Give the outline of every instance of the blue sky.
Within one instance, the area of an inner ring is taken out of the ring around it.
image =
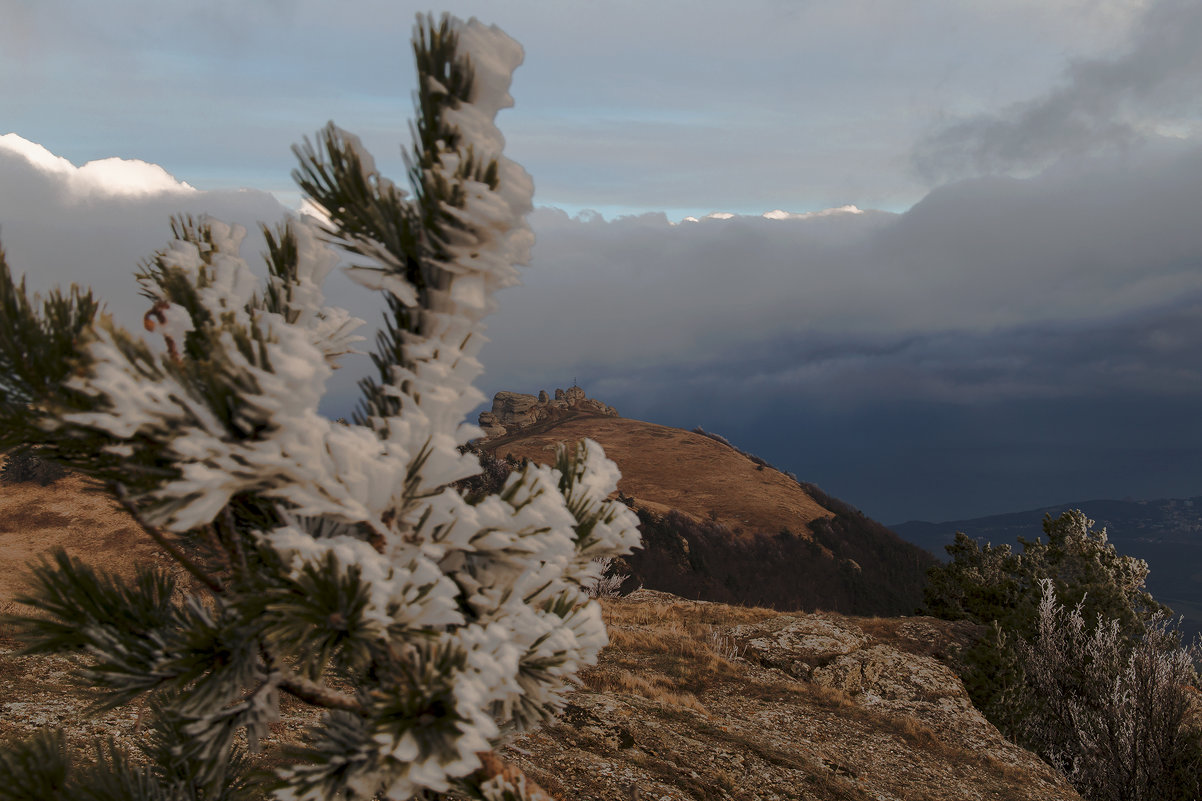
[[[538,243],[523,288],[505,291],[485,352],[484,391],[552,389],[577,377],[587,390],[630,416],[716,431],[885,521],[963,517],[1094,497],[1202,495],[1199,346],[1202,342],[1202,90],[1202,5],[1190,0],[843,0],[839,2],[681,2],[548,2],[460,3],[451,11],[500,25],[527,48],[512,89],[517,104],[498,118],[512,156],[535,177]],[[296,207],[290,146],[331,120],[361,135],[385,173],[401,177],[413,78],[408,41],[417,7],[405,2],[206,2],[0,0],[0,137],[0,198],[0,241],[35,286],[74,281],[92,284],[118,314],[140,315],[130,273],[166,238],[168,213],[205,211],[252,225]],[[369,318],[375,301],[336,279],[330,295]],[[348,370],[331,403],[348,403],[355,370]],[[763,219],[774,208],[794,213],[789,219]],[[857,210],[802,216],[847,205]]]

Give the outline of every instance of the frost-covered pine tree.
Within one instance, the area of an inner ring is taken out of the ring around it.
[[[408,194],[378,173],[357,138],[331,125],[298,149],[297,181],[327,222],[294,220],[266,229],[268,281],[261,285],[238,253],[244,230],[210,219],[173,221],[174,239],[138,273],[157,347],[115,325],[86,291],[54,292],[37,308],[0,258],[0,449],[39,447],[37,454],[102,481],[186,575],[144,566],[131,583],[60,554],[34,570],[26,629],[31,651],[78,654],[82,680],[102,690],[104,706],[138,703],[153,711],[141,761],[111,743],[97,745],[97,758],[72,768],[53,735],[7,746],[0,756],[0,798],[256,798],[264,787],[248,778],[239,732],[254,749],[285,692],[325,713],[273,780],[279,798],[432,798],[451,791],[491,801],[547,798],[491,751],[502,736],[552,715],[577,667],[594,660],[607,639],[599,607],[583,590],[597,579],[597,559],[625,553],[638,543],[637,518],[609,499],[619,473],[593,441],[561,451],[554,467],[530,465],[512,475],[501,492],[469,502],[450,485],[479,471],[477,458],[459,447],[481,433],[464,418],[484,397],[471,385],[482,369],[476,357],[496,290],[515,283],[533,239],[523,216],[531,209],[532,182],[520,166],[502,156],[503,138],[494,123],[523,50],[496,27],[420,17],[414,40],[419,82]],[[389,311],[372,356],[376,375],[361,382],[362,401],[350,424],[332,422],[316,412],[332,370],[352,349],[359,320],[325,304],[320,285],[341,257],[327,243],[349,256],[351,277],[385,294]]]

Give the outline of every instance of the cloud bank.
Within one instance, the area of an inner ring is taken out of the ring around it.
[[[662,214],[609,220],[542,209],[533,218],[538,240],[524,288],[506,293],[493,327],[488,359],[510,371],[536,371],[540,364],[655,367],[705,361],[767,341],[798,343],[798,361],[807,364],[857,346],[875,352],[950,336],[952,342],[984,342],[1007,333],[1046,331],[1049,338],[1150,316],[1202,296],[1202,236],[1196,224],[1198,203],[1202,202],[1202,147],[1147,150],[1123,160],[1066,162],[1030,180],[996,177],[969,180],[938,189],[904,214],[841,212],[794,218],[732,216],[671,224]],[[782,362],[782,375],[796,367]]]
[[[261,277],[267,273],[259,254],[266,248],[259,230],[260,223],[273,225],[291,213],[269,193],[253,190],[199,191],[170,175],[160,166],[136,160],[109,158],[77,166],[16,134],[0,135],[0,241],[15,276],[25,275],[32,292],[73,284],[90,287],[117,321],[130,330],[138,331],[148,303],[141,295],[133,273],[171,238],[170,217],[205,214],[245,227],[248,232],[241,254]],[[332,304],[364,310],[380,307],[373,296],[338,273],[326,285],[327,296]],[[359,376],[366,373],[367,365],[337,373],[331,386],[330,405],[348,409],[355,395],[356,368]]]
[[[136,296],[135,270],[170,238],[169,218],[173,215],[208,214],[244,225],[253,232],[258,221],[276,222],[286,211],[270,194],[248,190],[200,192],[155,165],[140,161],[111,158],[89,162],[80,167],[15,134],[0,135],[0,237],[14,271],[27,273],[32,288],[41,289],[73,283],[92,286],[124,324],[131,325],[140,320],[145,300]]]
[[[1135,149],[1124,157],[1071,159],[1028,179],[987,176],[938,188],[904,214],[872,212],[787,219],[736,216],[672,224],[660,214],[609,220],[540,209],[533,222],[539,238],[525,287],[505,293],[484,352],[487,390],[533,391],[578,381],[625,414],[685,427],[702,424],[891,522],[1007,510],[1006,499],[1027,507],[1079,497],[1195,494],[1202,479],[1202,462],[1190,448],[1202,442],[1195,404],[1202,388],[1202,247],[1196,212],[1202,205],[1202,146],[1180,144]]]
[[[580,385],[627,415],[689,428],[701,424],[885,520],[960,518],[1089,497],[1196,495],[1202,480],[1202,423],[1196,409],[1202,379],[1202,235],[1195,221],[1202,202],[1202,147],[1187,142],[1134,148],[1124,156],[1067,159],[1031,178],[986,177],[945,185],[902,214],[845,208],[818,214],[723,215],[674,223],[661,214],[611,219],[542,208],[531,219],[538,241],[522,287],[504,291],[483,352],[485,393]],[[167,238],[169,214],[206,212],[245,225],[276,221],[287,211],[266,192],[192,190],[151,166],[114,161],[103,179],[7,137],[0,151],[0,237],[16,272],[28,272],[34,289],[75,282],[91,285],[127,325],[136,327],[145,309],[131,274]],[[330,299],[369,320],[378,319],[379,301],[339,276],[327,288]],[[327,414],[347,415],[355,398],[354,380],[370,368],[363,357],[337,374]],[[253,265],[259,244],[248,240],[243,253]]]
[[[196,192],[195,188],[184,182],[178,181],[160,166],[139,160],[129,160],[115,157],[87,162],[78,168],[68,160],[53,154],[43,146],[29,141],[13,133],[0,136],[0,148],[11,162],[21,158],[32,168],[51,177],[57,189],[66,195],[65,200],[79,202],[88,200],[121,197],[142,197],[156,195],[181,195]]]

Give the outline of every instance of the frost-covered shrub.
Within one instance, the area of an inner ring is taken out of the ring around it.
[[[1143,635],[1133,640],[1124,635],[1119,620],[1099,617],[1093,627],[1086,624],[1081,603],[1071,609],[1059,604],[1052,581],[1044,578],[1035,636],[1017,643],[1018,664],[1024,679],[1009,701],[1018,708],[1020,741],[1063,772],[1087,801],[1169,801],[1198,798],[1201,765],[1198,711],[1191,712],[1191,696],[1196,695],[1197,677],[1194,667],[1202,652],[1197,645],[1182,648],[1181,637],[1164,615],[1154,616]]]
[[[1022,677],[1015,671],[1014,642],[1032,637],[1037,631],[1042,582],[1052,580],[1057,598],[1070,607],[1080,603],[1085,621],[1101,618],[1117,622],[1126,640],[1142,636],[1154,615],[1168,611],[1147,592],[1148,563],[1119,552],[1109,540],[1105,529],[1094,529],[1094,522],[1079,510],[1069,510],[1056,517],[1044,516],[1043,537],[1030,540],[1019,536],[1020,551],[1006,544],[982,545],[960,532],[947,548],[950,561],[929,568],[924,593],[927,613],[948,619],[966,619],[992,627],[991,632],[964,651],[962,677],[973,702],[1004,733],[1016,737],[1020,711],[1002,699]]]
[[[502,491],[511,474],[522,467],[521,461],[508,457],[499,457],[472,444],[462,447],[461,451],[470,452],[476,455],[480,463],[480,472],[460,480],[454,483],[455,488],[470,501]]]
[[[446,18],[420,21],[414,42],[419,78],[410,196],[378,172],[357,138],[331,125],[298,149],[297,181],[326,221],[291,220],[266,233],[268,281],[261,285],[239,253],[244,230],[210,219],[173,221],[174,238],[137,276],[152,305],[145,324],[163,338],[159,350],[102,316],[87,291],[52,292],[39,313],[0,257],[0,448],[36,436],[44,455],[105,482],[144,530],[191,574],[193,587],[150,567],[129,584],[60,553],[37,569],[28,601],[43,612],[25,621],[32,651],[76,653],[107,706],[146,701],[155,714],[145,743],[151,766],[135,769],[123,754],[101,759],[86,781],[119,788],[111,797],[253,798],[233,736],[244,731],[251,748],[277,715],[281,692],[326,711],[304,748],[283,761],[276,788],[280,798],[424,798],[454,790],[487,800],[546,798],[489,751],[505,733],[535,724],[558,709],[569,678],[608,641],[598,605],[586,593],[599,559],[626,553],[638,542],[637,517],[608,498],[619,474],[597,444],[587,440],[560,453],[554,467],[528,465],[508,476],[499,491],[464,496],[453,484],[481,471],[478,457],[459,448],[482,433],[463,419],[484,397],[474,387],[485,316],[496,307],[495,291],[515,283],[533,238],[523,216],[531,209],[532,183],[521,167],[501,155],[504,140],[494,123],[523,50],[497,28]],[[322,281],[340,259],[328,242],[351,258],[350,277],[385,294],[389,312],[353,422],[331,422],[316,411],[332,369],[353,349],[360,320],[324,302]],[[8,748],[0,773],[5,789],[49,786],[4,775],[34,766],[51,785],[65,770],[51,739]]]
[[[630,576],[618,573],[613,556],[593,559],[596,571],[596,576],[585,582],[583,586],[590,597],[595,598],[616,598],[622,595],[621,588]]]

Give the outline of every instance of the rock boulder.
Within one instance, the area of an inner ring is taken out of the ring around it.
[[[540,390],[537,396],[505,391],[497,392],[493,401],[492,409],[481,413],[478,421],[487,438],[494,438],[518,431],[540,422],[559,419],[575,414],[588,414],[617,417],[617,411],[603,402],[588,398],[584,390],[576,385],[566,390],[556,388],[553,399],[545,390]]]

